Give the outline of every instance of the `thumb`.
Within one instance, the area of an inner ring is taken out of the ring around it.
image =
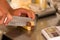
[[[2,16],[0,18],[0,24],[3,24],[5,19],[6,15]]]
[[[3,24],[7,25],[12,19],[12,16],[9,14],[7,14],[7,19],[5,23]]]

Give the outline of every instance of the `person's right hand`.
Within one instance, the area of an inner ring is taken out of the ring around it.
[[[10,23],[11,19],[12,19],[12,17],[6,8],[3,7],[2,5],[0,5],[0,24],[4,24],[7,25],[9,21]],[[7,20],[5,21],[5,18],[7,17]],[[5,22],[4,22],[5,21]]]
[[[21,16],[31,18],[33,21],[35,18],[35,13],[31,10],[23,8],[21,8],[14,10],[14,12],[12,14],[12,15],[17,16]]]

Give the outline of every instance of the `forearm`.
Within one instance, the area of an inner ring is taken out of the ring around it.
[[[10,6],[6,0],[0,0],[0,3],[3,7],[4,5],[4,8],[10,12],[14,11],[13,10]]]

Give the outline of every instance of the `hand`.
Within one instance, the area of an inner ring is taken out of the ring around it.
[[[12,14],[15,16],[23,16],[31,18],[34,20],[35,18],[35,13],[32,11],[27,9],[21,8],[20,9],[16,9]]]
[[[0,5],[0,24],[4,24],[7,25],[8,22],[10,22],[12,18],[12,16],[9,14],[9,12],[7,11],[7,9],[5,9],[2,5]],[[5,18],[7,17],[7,20],[5,21]],[[4,22],[5,21],[5,22]]]

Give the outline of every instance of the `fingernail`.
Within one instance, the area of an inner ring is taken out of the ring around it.
[[[5,24],[7,20],[7,16],[4,21]]]

